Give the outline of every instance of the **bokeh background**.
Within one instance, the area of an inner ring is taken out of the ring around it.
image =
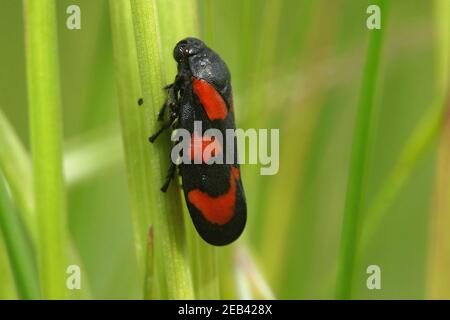
[[[278,299],[331,299],[335,297],[336,273],[354,127],[370,31],[366,27],[366,10],[371,0],[214,0],[197,2],[195,19],[203,39],[222,56],[231,70],[238,127],[280,128],[280,170],[276,176],[260,176],[256,166],[244,165],[242,172],[248,203],[248,224],[243,236],[228,249],[217,248],[219,273],[230,273],[222,287],[239,287],[238,269],[249,267],[236,264],[235,252],[246,248],[251,264],[262,276],[256,280]],[[363,299],[421,299],[433,297],[450,298],[450,285],[441,266],[449,253],[444,249],[436,251],[433,224],[445,225],[446,177],[445,137],[442,122],[433,120],[444,106],[437,103],[438,79],[443,71],[439,62],[444,43],[439,27],[447,22],[432,0],[396,0],[390,1],[389,16],[381,16],[385,35],[374,107],[374,128],[371,140],[366,194],[359,226],[360,234],[352,297]],[[133,232],[118,112],[108,0],[57,0],[58,32],[64,139],[64,149],[69,229],[83,264],[92,299],[140,298],[141,294],[133,245]],[[25,60],[23,6],[20,0],[0,0],[0,108],[27,149],[30,149]],[[0,236],[0,299],[15,299],[17,295],[6,249]],[[382,290],[368,290],[366,286],[366,267],[373,264],[380,266],[382,274]],[[69,4],[78,4],[82,12],[82,30],[68,30],[65,26]],[[242,298],[242,289],[221,295],[228,298]],[[437,296],[433,296],[433,281],[444,287]],[[234,268],[219,268],[224,259],[229,259]],[[176,65],[171,56],[167,56],[168,63]],[[226,258],[220,258],[223,250],[227,251]]]

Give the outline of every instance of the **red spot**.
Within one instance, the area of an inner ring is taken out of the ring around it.
[[[224,194],[217,197],[213,197],[197,189],[193,190],[188,193],[188,199],[202,214],[209,222],[221,225],[226,224],[234,215],[236,199],[236,180],[239,179],[240,173],[238,168],[231,167],[230,183],[230,187],[227,193]]]
[[[222,120],[226,118],[228,112],[226,104],[224,100],[221,95],[217,92],[215,88],[206,81],[201,79],[193,78],[193,91],[198,97],[210,120]]]
[[[196,163],[206,163],[212,158],[210,157],[215,157],[221,153],[222,149],[220,143],[212,137],[205,136],[201,137],[194,133],[192,137],[190,148],[190,159]],[[205,152],[207,147],[211,152]]]

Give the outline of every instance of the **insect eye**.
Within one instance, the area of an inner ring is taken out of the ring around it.
[[[185,44],[179,44],[176,48],[175,46],[174,52],[173,54],[176,61],[181,61],[184,56],[186,49],[186,48]]]

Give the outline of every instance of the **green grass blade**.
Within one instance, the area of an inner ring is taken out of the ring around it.
[[[201,5],[199,7],[200,12],[202,21],[201,26],[201,31],[202,37],[205,42],[211,46],[212,46],[215,40],[214,33],[214,27],[213,4],[213,0],[203,0],[205,1],[201,1]]]
[[[18,294],[21,299],[40,299],[40,292],[37,269],[31,245],[19,217],[15,211],[9,197],[6,183],[2,173],[0,171],[0,228],[2,232],[8,253],[11,268],[15,281]]]
[[[434,9],[436,37],[436,41],[438,48],[436,51],[437,68],[436,66],[436,83],[438,94],[445,97],[448,91],[449,80],[450,54],[449,56],[450,48],[450,3],[445,0],[434,0]]]
[[[145,275],[144,294],[144,298],[148,300],[158,298],[159,294],[158,287],[155,283],[155,273],[154,268],[155,264],[154,257],[154,241],[153,230],[150,226],[147,237],[147,247],[146,266]]]
[[[450,278],[448,271],[450,264],[450,237],[448,230],[450,223],[450,170],[450,153],[449,149],[450,145],[450,123],[447,118],[440,140],[436,164],[435,183],[435,189],[432,210],[430,213],[430,229],[428,250],[429,260],[428,258],[426,290],[427,298],[432,299],[450,299],[450,289],[448,285]]]
[[[263,275],[255,260],[246,247],[240,246],[235,249],[233,266],[235,270],[234,274],[238,297],[239,299],[250,300],[256,299],[257,300],[271,300],[275,299],[275,296]]]
[[[220,291],[218,269],[218,256],[219,254],[218,249],[208,244],[197,234],[195,230],[190,230],[191,244],[192,248],[191,249],[192,269],[196,299],[220,299]],[[195,229],[192,225],[191,229]]]
[[[450,224],[450,203],[449,199],[450,191],[450,153],[449,148],[450,144],[449,99],[448,101],[449,88],[450,36],[450,2],[443,0],[434,0],[434,12],[436,24],[436,43],[438,59],[436,71],[437,81],[437,94],[441,99],[437,110],[443,109],[443,113],[441,117],[442,129],[438,149],[438,157],[436,163],[435,186],[432,211],[430,214],[429,254],[427,275],[427,298],[434,299],[449,299],[450,295],[450,289],[448,285],[450,277],[447,271],[450,266],[450,237],[447,231]]]
[[[86,181],[118,167],[123,163],[123,152],[121,142],[121,137],[118,128],[104,128],[78,136],[65,143],[64,148],[64,174],[66,183],[68,189],[75,187]],[[83,162],[83,166],[79,165]]]
[[[150,167],[148,183],[152,185],[149,195],[151,208],[154,237],[155,258],[156,262],[155,269],[162,286],[167,288],[167,299],[189,299],[194,297],[190,268],[186,252],[185,243],[186,241],[179,190],[174,180],[166,195],[160,191],[160,187],[163,183],[169,160],[170,162],[168,136],[163,134],[154,145],[149,145],[150,155],[141,161],[148,161]],[[140,74],[144,103],[142,107],[145,111],[146,131],[149,135],[161,126],[157,121],[157,114],[163,103],[165,98],[162,88],[166,84],[163,73],[162,50],[159,32],[158,13],[155,1],[131,0]]]
[[[363,253],[370,241],[378,230],[390,207],[393,203],[413,172],[420,160],[432,146],[442,129],[444,111],[442,107],[443,104],[442,99],[437,99],[429,108],[429,112],[419,123],[403,148],[397,162],[378,192],[368,208],[366,217],[364,219],[358,251]]]
[[[128,186],[134,230],[135,242],[140,277],[144,282],[146,258],[147,235],[151,217],[151,208],[148,196],[151,192],[151,187],[148,182],[150,168],[147,160],[149,145],[147,139],[148,133],[142,108],[136,103],[141,96],[141,91],[139,74],[130,2],[126,0],[111,0],[110,4],[114,61],[115,66],[121,128],[127,170]]]
[[[368,209],[367,216],[364,221],[358,252],[362,254],[380,226],[388,211],[419,162],[436,141],[437,137],[441,134],[444,126],[447,113],[446,102],[446,88],[448,81],[448,71],[449,33],[448,17],[450,16],[449,4],[446,0],[436,0],[435,6],[437,42],[439,48],[437,56],[436,78],[436,98],[430,106],[427,113],[421,120],[414,130],[401,152],[397,162],[373,200]],[[439,281],[435,283],[439,287]],[[435,279],[434,275],[430,277]]]
[[[56,14],[55,2],[51,0],[25,0],[25,18],[28,92],[34,185],[36,210],[38,222],[38,254],[40,278],[44,298],[53,299],[66,298],[65,271],[67,266],[66,225],[66,197],[63,179],[62,160],[62,122],[60,101]]]
[[[34,206],[32,174],[31,160],[25,148],[0,108],[0,146],[0,167],[4,174],[16,203],[20,211],[23,215],[24,222],[33,240],[37,239],[37,227]]]
[[[198,17],[196,1],[192,0],[188,0],[181,2],[174,0],[157,0],[158,14],[160,25],[160,30],[165,30],[161,35],[161,41],[163,60],[163,72],[169,80],[176,75],[176,64],[172,57],[172,52],[175,45],[181,39],[191,36],[198,37],[199,33],[199,28],[197,24]],[[189,248],[190,248],[191,267],[196,299],[219,299],[219,283],[217,271],[217,248],[206,243],[197,233],[191,222],[187,207],[183,204],[184,214],[187,221],[186,225]],[[209,46],[214,47],[212,43],[204,39]]]
[[[4,146],[0,150],[0,168],[5,172],[5,178],[9,186],[14,185],[15,188],[10,187],[13,200],[17,207],[20,218],[25,224],[27,236],[30,240],[30,244],[33,248],[37,246],[37,220],[35,216],[35,211],[32,178],[32,165],[30,157],[10,124],[0,109],[0,145]],[[118,162],[121,154],[117,149],[117,144],[113,144],[118,138],[112,135],[108,135],[109,138],[100,140],[98,138],[89,144],[70,146],[64,160],[65,164],[65,175],[69,181],[76,184],[100,172],[92,167],[103,169],[113,164],[113,162]],[[81,266],[81,260],[74,245],[70,245],[70,259],[74,263]],[[112,156],[107,159],[98,160],[99,152],[104,151],[106,147]],[[85,284],[83,284],[83,291],[79,297],[85,297],[89,296],[89,290]],[[92,166],[87,166],[80,170],[79,164],[84,162],[92,163]]]
[[[0,260],[3,263],[0,263],[0,283],[3,283],[0,287],[0,300],[9,300],[18,299],[18,295],[14,278],[13,273],[11,269],[11,263],[9,263],[9,258],[5,243],[4,242],[3,236],[0,231]]]
[[[382,17],[382,28],[379,30],[371,30],[369,44],[363,76],[353,140],[353,144],[350,163],[346,202],[343,222],[341,234],[341,243],[337,281],[337,290],[336,297],[339,299],[350,299],[351,297],[353,279],[355,272],[355,263],[358,235],[359,221],[363,204],[366,181],[371,139],[370,138],[374,115],[374,102],[383,42],[383,37],[386,27],[387,3],[383,0],[375,2],[380,6]]]

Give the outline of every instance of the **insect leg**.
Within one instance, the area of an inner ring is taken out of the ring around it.
[[[167,101],[166,101],[161,108],[158,114],[158,116],[157,120],[159,121],[163,121],[164,117],[164,114],[167,107]]]
[[[168,107],[172,110],[176,106],[177,100],[177,87],[175,83],[167,85],[167,86],[163,87],[168,91],[168,95],[166,100],[159,112],[158,117],[158,121],[163,121],[166,108]]]
[[[165,123],[163,125],[156,133],[149,137],[149,140],[152,144],[160,134],[164,131],[169,128],[175,123],[177,116],[178,115],[174,112],[171,112],[169,116],[169,121],[168,121]]]
[[[160,134],[171,126],[173,122],[167,121],[169,122],[164,123],[164,124],[156,133],[149,137],[149,140],[152,144]]]
[[[170,183],[174,177],[176,170],[176,164],[172,162],[171,162],[168,170],[167,173],[164,184],[163,185],[160,190],[163,192],[166,192],[170,184]]]

